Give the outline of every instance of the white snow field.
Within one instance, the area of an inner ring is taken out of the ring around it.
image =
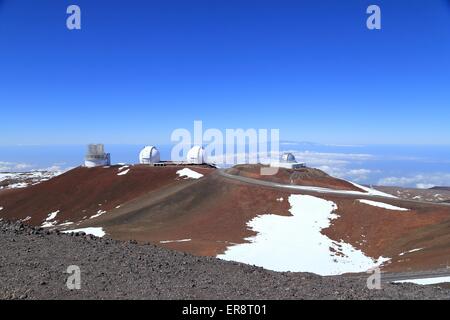
[[[196,172],[188,168],[183,168],[185,169],[178,170],[176,173],[181,177],[186,177],[185,179],[191,178],[192,179],[198,179],[204,176],[203,175],[203,174]]]
[[[84,233],[93,235],[98,237],[102,237],[106,234],[103,229],[102,227],[89,227],[85,228],[75,229],[70,230],[62,231],[63,233],[80,232],[84,232]]]
[[[406,280],[402,280],[394,281],[394,283],[412,283],[422,285],[426,285],[444,283],[450,283],[450,276],[445,276],[447,277],[442,277],[424,278],[410,279]]]
[[[235,261],[259,266],[276,271],[311,272],[321,275],[337,275],[348,272],[363,272],[378,265],[390,259],[381,257],[376,260],[366,256],[363,252],[342,241],[336,242],[321,233],[321,230],[330,226],[331,221],[340,217],[332,212],[337,209],[336,203],[308,195],[291,195],[288,200],[291,206],[290,212],[293,216],[282,216],[270,214],[261,215],[246,223],[258,235],[245,239],[250,242],[229,247],[225,253],[217,256],[221,259]]]
[[[363,199],[359,199],[358,201],[365,204],[372,206],[378,207],[390,210],[401,211],[409,211],[409,209],[403,208],[388,204],[380,202],[369,200]]]

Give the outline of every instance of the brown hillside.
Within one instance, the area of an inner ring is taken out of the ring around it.
[[[342,190],[356,191],[365,192],[347,181],[335,178],[318,169],[305,167],[307,168],[292,169],[280,168],[275,175],[261,175],[260,172],[261,168],[268,167],[263,165],[238,165],[226,170],[227,172],[234,175],[263,180],[284,184],[289,184],[303,186],[310,186]]]
[[[107,235],[115,239],[148,242],[197,255],[214,256],[225,251],[230,245],[246,242],[248,237],[255,233],[247,228],[247,222],[259,215],[266,214],[290,215],[288,199],[291,194],[308,194],[335,202],[338,207],[336,212],[340,217],[332,221],[331,226],[321,232],[336,241],[344,240],[374,258],[381,256],[393,258],[391,262],[383,267],[388,270],[423,270],[445,266],[450,255],[450,206],[415,202],[399,199],[376,199],[381,202],[409,209],[409,211],[395,211],[360,203],[362,196],[318,194],[311,191],[298,191],[294,192],[256,185],[225,178],[214,169],[197,166],[190,168],[205,175],[202,179],[182,179],[175,173],[183,167],[170,166],[164,167],[132,166],[126,175],[117,176],[119,166],[107,168],[78,168],[43,183],[23,189],[0,191],[0,206],[5,207],[0,213],[0,218],[15,220],[31,216],[27,223],[40,226],[49,213],[60,209],[57,219],[59,223],[71,221],[73,225],[57,228],[103,227]],[[330,187],[330,182],[338,186],[339,180],[312,169],[303,172],[303,177],[313,183],[317,179],[328,184],[323,187]],[[236,169],[246,173],[260,170],[256,168]],[[415,248],[425,249],[405,255],[399,255]],[[99,210],[107,211],[98,217],[89,220]]]
[[[5,219],[24,219],[29,216],[32,218],[26,222],[33,225],[41,225],[50,212],[60,211],[57,219],[59,223],[66,221],[78,221],[96,214],[99,210],[109,211],[114,209],[118,206],[154,190],[164,187],[190,183],[191,181],[179,178],[176,172],[184,167],[177,166],[155,167],[140,165],[136,165],[122,170],[130,169],[126,175],[117,175],[121,166],[101,167],[92,168],[78,167],[52,179],[23,189],[7,190],[0,192],[0,206],[4,207],[0,214]],[[214,169],[196,166],[195,171],[204,174],[208,174]]]

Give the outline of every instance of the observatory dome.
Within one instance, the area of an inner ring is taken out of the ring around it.
[[[282,161],[280,162],[291,163],[295,163],[296,161],[295,156],[291,153],[283,153],[280,160]]]
[[[142,164],[151,164],[160,162],[160,153],[156,147],[152,146],[146,146],[140,151],[139,158],[139,162]]]
[[[111,161],[110,160],[110,155],[109,153],[105,153],[104,146],[103,144],[89,144],[87,150],[87,152],[85,156],[85,167],[89,167],[89,168],[93,167],[102,166],[109,166]]]
[[[205,156],[204,149],[200,146],[193,146],[189,151],[187,155],[187,163],[194,164],[201,164],[205,163]]]

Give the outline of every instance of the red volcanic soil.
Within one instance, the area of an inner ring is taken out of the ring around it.
[[[209,255],[214,256],[225,251],[228,246],[233,243],[244,243],[244,239],[256,234],[247,228],[246,223],[258,215],[270,213],[282,215],[289,215],[288,193],[266,188],[258,188],[232,181],[224,181],[217,173],[213,173],[208,176],[199,180],[184,188],[175,192],[168,190],[163,190],[153,193],[151,198],[143,199],[137,199],[124,207],[122,213],[120,210],[100,217],[97,224],[105,227],[112,237],[120,239],[134,239],[142,242],[149,241],[170,248],[188,252],[198,255]],[[160,241],[171,241],[191,238],[191,241],[160,243]],[[278,201],[282,196],[285,201]]]
[[[12,219],[24,219],[30,215],[31,219],[26,222],[32,225],[41,225],[50,213],[59,210],[57,217],[59,223],[66,221],[76,222],[81,220],[85,217],[89,218],[100,210],[105,211],[113,210],[118,206],[154,190],[179,184],[189,184],[188,180],[181,179],[175,172],[183,168],[179,166],[154,167],[142,165],[135,165],[121,170],[122,172],[129,169],[128,173],[124,175],[117,175],[121,166],[101,167],[92,168],[78,167],[48,181],[21,189],[7,190],[0,192],[0,206],[5,207],[0,213],[1,218]],[[196,166],[195,171],[207,175],[215,169],[207,167]]]
[[[0,217],[12,220],[32,217],[27,223],[34,225],[41,225],[50,212],[61,210],[56,219],[60,223],[70,221],[76,223],[65,228],[103,227],[107,235],[115,239],[148,242],[197,255],[214,256],[225,251],[232,244],[244,242],[255,233],[247,228],[247,223],[258,215],[267,214],[290,215],[288,199],[291,194],[309,194],[335,202],[338,207],[336,213],[341,217],[333,220],[331,226],[321,232],[336,241],[344,240],[373,258],[381,256],[393,258],[384,268],[390,271],[423,270],[445,266],[450,256],[450,206],[421,203],[398,199],[376,199],[378,201],[409,209],[409,211],[399,211],[389,210],[361,203],[357,200],[364,196],[316,194],[312,192],[290,192],[269,187],[253,185],[223,177],[210,167],[194,166],[190,168],[205,175],[202,179],[182,179],[175,173],[185,166],[152,167],[139,165],[132,166],[126,175],[118,176],[119,167],[101,168],[77,168],[50,180],[24,189],[0,191],[0,206],[5,207],[0,213]],[[347,182],[333,178],[320,171],[308,168],[300,171],[294,179],[296,183],[344,190],[358,190]],[[259,167],[239,167],[228,170],[253,178],[258,178]],[[280,169],[278,176],[271,177],[278,182],[284,182],[292,176],[292,170]],[[98,217],[91,219],[99,210],[107,211]],[[411,253],[399,254],[418,248],[425,249]]]
[[[59,229],[70,229],[101,225],[110,237],[122,240],[134,240],[153,243],[199,255],[216,255],[225,251],[230,244],[245,242],[245,238],[254,235],[253,231],[248,230],[246,223],[258,215],[270,213],[284,215],[289,215],[288,193],[274,189],[258,187],[224,179],[208,167],[194,166],[190,169],[205,175],[201,180],[182,179],[175,173],[185,166],[150,167],[146,166],[132,166],[126,175],[117,176],[119,166],[108,168],[77,168],[43,183],[11,192],[0,193],[0,203],[4,208],[0,213],[0,217],[12,220],[22,219],[32,216],[26,223],[33,225],[41,225],[51,212],[60,210],[56,218],[59,224],[68,221],[75,223]],[[181,239],[193,239],[188,242],[161,242]],[[91,219],[99,210],[107,211],[98,217]],[[284,201],[279,200],[282,196]]]
[[[238,165],[226,170],[230,174],[250,178],[264,180],[277,183],[304,186],[310,186],[327,188],[339,190],[343,190],[365,192],[347,181],[335,178],[318,169],[310,168],[288,169],[280,167],[275,175],[260,175],[261,168],[269,166],[261,165]]]
[[[258,215],[270,213],[289,216],[289,204],[287,200],[292,193],[271,188],[251,185],[223,178],[215,172],[208,176],[172,193],[162,190],[153,193],[151,198],[137,199],[124,207],[122,212],[117,211],[99,218],[94,226],[103,226],[112,237],[125,240],[134,239],[142,242],[149,241],[166,247],[199,255],[216,255],[224,252],[226,248],[234,243],[245,243],[247,238],[256,234],[247,228],[246,223]],[[338,205],[337,214],[341,217],[333,221],[331,227],[322,231],[325,235],[336,241],[344,240],[374,258],[381,256],[392,258],[391,262],[385,265],[385,269],[390,271],[425,270],[444,266],[450,256],[450,207],[430,204],[423,204],[397,199],[383,199],[378,201],[409,209],[409,211],[395,211],[360,203],[357,196],[332,196],[323,194],[318,196],[334,202]],[[404,252],[421,247],[426,248],[422,251],[400,255]],[[190,241],[176,242],[184,239],[190,239]]]
[[[341,197],[326,196],[326,198],[336,203],[338,208],[336,212],[340,217],[332,222],[329,228],[322,230],[323,234],[336,241],[342,240],[361,250],[367,255],[375,258],[382,256],[391,258],[390,262],[384,265],[383,269],[387,271],[415,271],[446,267],[450,258],[450,207],[446,206],[405,201],[398,199],[384,199],[378,201],[411,210],[403,211],[390,210],[361,203],[356,199],[345,199]],[[407,251],[420,248],[424,249],[407,254]]]

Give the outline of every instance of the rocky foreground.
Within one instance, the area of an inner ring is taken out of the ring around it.
[[[278,273],[238,263],[228,262],[209,257],[198,257],[165,249],[151,245],[141,245],[131,242],[123,242],[107,239],[102,239],[82,234],[62,234],[57,231],[50,232],[42,229],[29,227],[21,223],[0,222],[0,299],[7,299],[450,299],[450,291],[436,287],[407,284],[384,284],[382,290],[367,290],[365,278],[345,277],[322,277],[307,273]],[[69,275],[66,271],[69,265],[78,265],[81,271],[81,290],[69,290],[65,284]]]

